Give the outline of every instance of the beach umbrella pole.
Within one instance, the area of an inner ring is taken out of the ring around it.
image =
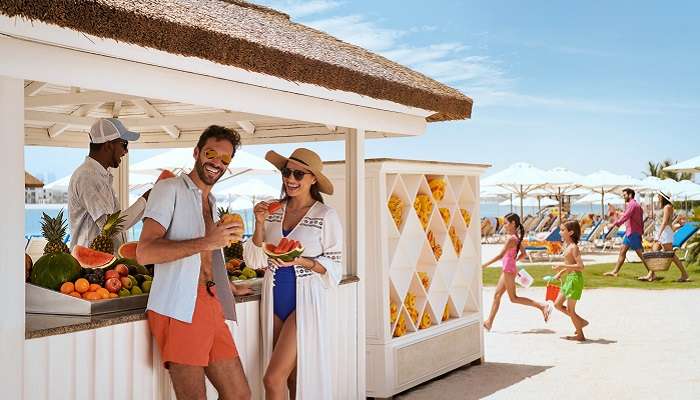
[[[523,200],[523,196],[524,196],[523,192],[522,185],[520,185],[520,217],[521,219],[524,218],[523,212],[524,214]]]

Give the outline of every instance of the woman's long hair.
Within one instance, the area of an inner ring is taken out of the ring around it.
[[[514,223],[516,226],[516,234],[518,241],[515,256],[516,261],[518,258],[522,243],[524,239],[525,231],[520,219],[519,215],[514,213],[509,213],[504,217],[506,221]]]

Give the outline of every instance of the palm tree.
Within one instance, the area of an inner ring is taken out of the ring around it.
[[[676,164],[676,162],[669,159],[662,161],[657,163],[652,161],[648,161],[647,169],[644,173],[645,175],[650,176],[657,177],[661,179],[665,179],[667,178],[678,181],[685,180],[693,180],[693,174],[689,173],[679,173],[671,171],[665,171],[664,168]]]

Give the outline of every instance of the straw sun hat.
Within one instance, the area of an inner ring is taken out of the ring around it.
[[[299,163],[312,172],[317,181],[318,187],[320,192],[330,195],[333,195],[333,185],[327,177],[322,172],[323,164],[319,156],[314,152],[305,148],[297,148],[289,157],[285,157],[273,151],[268,151],[265,156],[265,159],[274,165],[275,167],[281,171],[286,165],[289,159],[298,163]]]

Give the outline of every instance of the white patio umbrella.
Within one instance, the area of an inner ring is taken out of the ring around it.
[[[680,172],[680,173],[685,172],[694,173],[692,174],[700,173],[700,156],[698,156],[687,160],[664,168],[665,171]]]
[[[575,201],[576,204],[592,204],[597,203],[600,199],[600,193],[592,192],[587,195]],[[603,197],[603,203],[618,205],[624,204],[624,199],[620,196],[616,194],[612,193],[606,193]]]
[[[559,203],[555,200],[548,198],[542,198],[540,199],[532,197],[527,197],[524,199],[522,199],[523,206],[530,207],[544,207],[558,205]],[[498,204],[502,206],[509,204],[510,200],[506,200]]]
[[[557,196],[559,207],[559,216],[563,215],[562,212],[563,195],[573,195],[581,193],[580,188],[580,183],[583,179],[583,176],[562,167],[558,167],[553,169],[546,171],[549,181],[545,188],[551,191],[551,193]]]
[[[249,179],[249,180],[226,186],[222,186],[218,183],[214,188],[213,193],[218,197],[243,197],[252,200],[254,204],[258,200],[262,200],[274,198],[278,198],[280,195],[280,188],[276,188],[266,183],[259,179]]]
[[[626,175],[619,175],[606,171],[602,170],[583,177],[581,181],[581,186],[588,188],[592,191],[600,195],[601,213],[601,217],[604,217],[605,194],[615,190],[620,190],[627,187],[633,188],[636,187],[643,187],[642,181]]]
[[[150,158],[134,164],[130,166],[130,171],[137,173],[152,175],[156,176],[166,169],[178,174],[182,172],[189,173],[194,165],[193,152],[193,148],[177,148],[169,150]],[[251,154],[244,151],[238,150],[228,168],[228,170],[221,179],[220,182],[232,177],[247,173],[268,174],[275,174],[279,171],[271,164],[263,158]]]
[[[509,167],[482,180],[482,185],[487,186],[499,186],[508,190],[512,193],[520,198],[520,215],[522,216],[524,211],[523,202],[523,198],[527,196],[531,191],[541,188],[548,183],[548,178],[546,172],[527,163],[515,163]]]
[[[129,191],[138,190],[145,186],[150,186],[154,183],[155,179],[152,175],[135,173],[129,173]],[[67,175],[44,186],[44,188],[49,189],[60,191],[67,191],[68,189],[70,180],[72,175]]]

